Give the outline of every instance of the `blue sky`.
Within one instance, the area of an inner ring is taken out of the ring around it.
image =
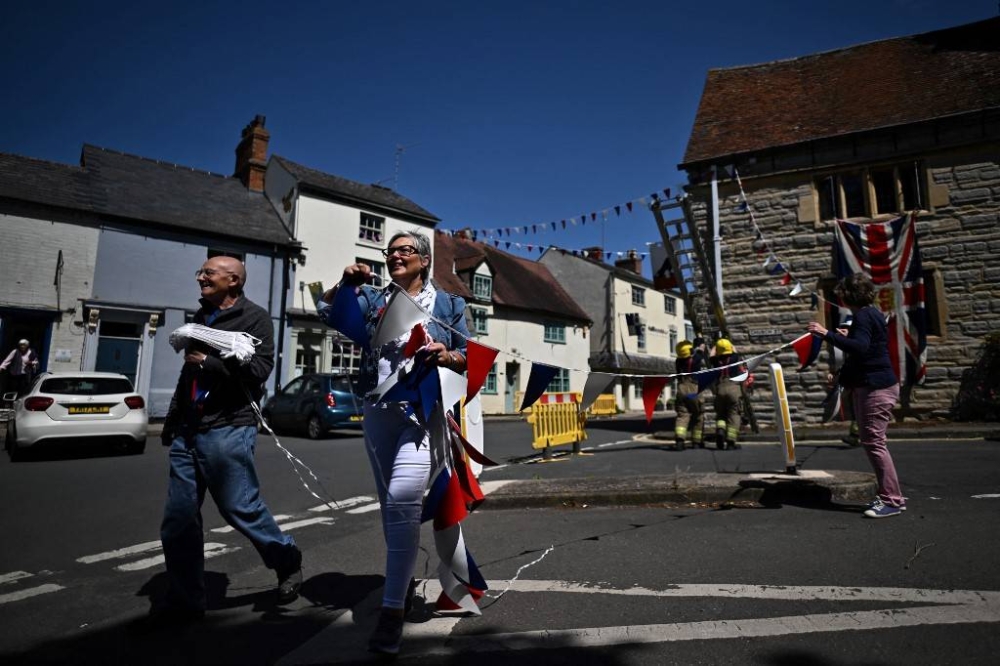
[[[703,3],[662,1],[332,2],[58,2],[42,1],[8,5],[0,31],[0,57],[5,73],[0,105],[0,151],[77,164],[83,142],[219,173],[231,174],[240,131],[257,113],[267,116],[271,152],[311,167],[358,181],[392,186],[442,219],[442,230],[511,228],[575,218],[579,224],[545,234],[504,236],[505,241],[577,248],[598,244],[613,252],[644,248],[658,237],[650,212],[640,209],[600,224],[600,211],[669,187],[676,193],[683,180],[678,172],[708,69],[775,60],[961,24],[997,15],[998,0],[730,1]],[[396,171],[396,145],[405,145]]]

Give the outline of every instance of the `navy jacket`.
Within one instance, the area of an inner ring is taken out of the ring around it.
[[[892,367],[888,351],[888,328],[883,314],[871,305],[858,310],[854,316],[848,336],[842,336],[834,330],[829,330],[824,338],[846,353],[846,358],[839,375],[839,383],[846,388],[865,387],[875,389],[887,388],[899,382]]]

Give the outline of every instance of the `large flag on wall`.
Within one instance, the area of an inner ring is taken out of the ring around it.
[[[834,248],[834,271],[839,278],[862,271],[871,278],[878,290],[876,306],[889,316],[889,353],[896,375],[909,386],[923,381],[926,371],[926,324],[925,293],[920,255],[916,235],[916,213],[909,213],[887,223],[856,224],[838,220]]]

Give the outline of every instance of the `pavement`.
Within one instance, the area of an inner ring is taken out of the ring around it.
[[[647,505],[720,505],[748,503],[770,506],[786,503],[816,505],[869,502],[876,494],[875,476],[871,472],[807,469],[783,467],[785,449],[776,431],[763,429],[758,433],[741,435],[739,451],[716,451],[714,446],[674,454],[682,457],[672,473],[647,473],[664,465],[648,457],[649,450],[673,450],[674,432],[667,430],[633,436],[630,446],[620,448],[613,467],[633,472],[626,475],[608,475],[606,467],[589,457],[586,444],[579,448],[582,455],[574,455],[568,447],[558,447],[548,460],[541,454],[480,478],[489,496],[482,509]],[[889,442],[924,440],[1000,440],[1000,424],[939,422],[891,424]],[[796,445],[849,447],[840,440],[846,429],[842,424],[832,427],[804,427],[792,431]],[[569,461],[567,473],[540,473],[537,465]],[[645,450],[647,457],[629,465],[628,456],[636,457]]]

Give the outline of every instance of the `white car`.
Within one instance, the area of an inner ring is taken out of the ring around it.
[[[13,417],[8,421],[5,445],[12,460],[18,459],[24,450],[41,444],[92,441],[123,445],[129,453],[142,453],[145,448],[148,424],[148,418],[144,399],[136,393],[130,380],[122,374],[96,372],[43,373],[36,379],[28,392],[13,402]]]

